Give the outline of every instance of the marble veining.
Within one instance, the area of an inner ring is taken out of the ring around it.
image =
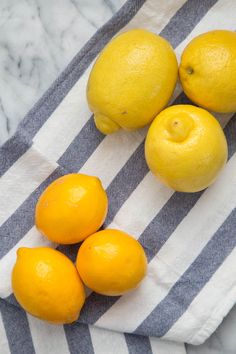
[[[0,145],[13,134],[18,124],[27,112],[90,37],[102,25],[121,7],[125,0],[52,0],[48,1],[42,0],[0,0]],[[188,354],[236,354],[236,338],[235,334],[236,322],[236,306],[226,318],[214,334],[201,346],[186,345]]]
[[[15,131],[19,122],[27,112],[79,50],[101,25],[105,23],[121,6],[126,0],[52,0],[48,1],[40,0],[0,0],[0,145]]]

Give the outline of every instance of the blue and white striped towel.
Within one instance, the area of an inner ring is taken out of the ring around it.
[[[199,33],[218,28],[236,30],[236,2],[232,0],[158,0],[129,0],[115,16],[91,38],[49,90],[29,113],[20,125],[16,133],[0,150],[0,241],[0,289],[2,317],[9,344],[16,342],[12,330],[13,323],[7,318],[14,316],[5,311],[7,302],[18,306],[12,294],[10,277],[18,246],[51,245],[34,227],[34,206],[39,195],[50,182],[65,173],[79,171],[100,177],[109,197],[109,213],[104,226],[123,229],[136,237],[143,244],[149,261],[148,274],[138,289],[122,297],[106,297],[94,293],[90,294],[78,322],[91,325],[58,327],[61,334],[55,337],[56,344],[65,338],[72,354],[76,344],[82,342],[81,333],[87,333],[87,338],[93,337],[98,329],[92,325],[110,330],[197,344],[202,343],[216,328],[236,301],[236,229],[236,173],[236,115],[217,115],[225,130],[229,147],[229,162],[215,184],[204,192],[192,194],[176,193],[160,184],[149,172],[144,159],[143,148],[146,129],[131,133],[121,132],[108,136],[103,136],[96,130],[86,102],[86,84],[91,67],[96,57],[107,42],[120,31],[136,27],[143,27],[160,34],[171,42],[178,57],[187,43]],[[120,334],[116,346],[126,343],[126,351],[133,347],[129,343],[138,341],[140,337]],[[43,343],[43,337],[34,335],[35,327],[31,324],[38,320],[29,317],[29,338],[33,337],[36,343]],[[175,91],[172,103],[188,102],[179,85]],[[74,259],[79,246],[57,247]],[[147,346],[145,353],[155,352],[150,343],[155,339],[143,338],[142,343]],[[51,333],[57,330],[45,327],[45,332]],[[123,353],[122,348],[116,353]],[[97,353],[93,342],[93,350]]]

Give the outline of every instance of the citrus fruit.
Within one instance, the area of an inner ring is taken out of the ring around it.
[[[80,174],[70,174],[59,178],[47,187],[40,197],[36,206],[35,217],[35,222],[37,227],[46,237],[52,241],[63,244],[73,244],[81,241],[91,234],[97,231],[103,223],[107,213],[108,203],[107,196],[99,179],[96,177]]]
[[[227,144],[225,136],[221,127],[216,119],[207,110],[190,105],[174,105],[163,110],[154,120],[149,129],[145,144],[145,154],[147,163],[150,169],[163,183],[177,191],[186,192],[196,192],[204,189],[214,182],[218,174],[225,164],[227,159]]]
[[[195,103],[205,108],[213,111],[225,113],[236,111],[236,33],[228,30],[214,30],[200,35],[192,40],[187,46],[183,52],[179,69],[180,79],[185,93]]]
[[[79,316],[80,312],[85,300],[85,291],[76,268],[70,260],[63,254],[53,249],[46,247],[40,247],[36,248],[19,248],[17,252],[17,259],[12,272],[12,287],[16,298],[20,305],[28,312],[34,316],[50,322],[60,324],[74,322]]]
[[[144,250],[143,249],[139,242],[129,235],[119,230],[108,229],[95,233],[86,239],[81,246],[78,252],[76,263],[77,269],[83,281],[89,288],[98,293],[112,296],[121,295],[137,287],[137,286],[146,274],[147,262]]]
[[[178,66],[174,51],[169,43],[163,38],[153,33],[143,29],[134,29],[123,33],[114,38],[104,49],[96,61],[91,71],[87,86],[87,97],[90,109],[94,114],[95,124],[100,131],[105,134],[113,133],[121,128],[127,130],[133,130],[144,126],[152,121],[152,120],[163,108],[168,102],[172,94],[176,84],[178,72]]]

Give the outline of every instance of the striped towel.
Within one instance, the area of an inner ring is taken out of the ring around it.
[[[235,231],[236,223],[236,176],[235,172],[236,156],[236,115],[216,115],[225,129],[229,147],[229,161],[216,183],[205,191],[193,194],[176,193],[160,184],[149,172],[144,159],[144,140],[147,128],[131,133],[121,132],[105,137],[96,130],[86,102],[86,85],[91,67],[96,57],[107,42],[120,31],[124,31],[130,28],[143,27],[160,34],[170,41],[179,57],[185,46],[193,37],[208,30],[220,28],[234,30],[236,26],[236,2],[232,0],[158,0],[129,0],[113,18],[95,34],[21,123],[15,135],[0,148],[0,237],[1,241],[0,256],[0,306],[2,314],[0,326],[6,330],[0,336],[7,336],[7,345],[13,353],[21,353],[19,343],[30,346],[23,353],[32,353],[45,344],[47,333],[53,338],[55,347],[63,353],[77,353],[79,346],[84,346],[82,353],[116,353],[103,348],[106,344],[118,348],[117,353],[162,353],[156,346],[163,345],[153,337],[196,344],[202,343],[216,328],[236,301],[236,235]],[[59,246],[52,244],[40,235],[34,226],[34,209],[37,199],[46,186],[61,175],[76,171],[99,176],[109,196],[109,212],[104,226],[122,229],[133,235],[143,244],[149,261],[148,274],[138,289],[121,297],[106,297],[94,293],[90,294],[79,318],[79,325],[51,327],[25,314],[19,309],[12,293],[10,278],[18,247],[50,245],[57,248],[74,260],[79,246]],[[176,104],[189,102],[181,91],[181,87],[177,85],[172,102]],[[98,327],[122,333],[110,332],[109,336]],[[173,353],[184,350],[176,345]],[[17,337],[14,331],[16,327],[21,329]]]

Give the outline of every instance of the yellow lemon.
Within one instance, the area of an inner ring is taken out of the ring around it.
[[[105,295],[115,296],[124,294],[124,293],[137,287],[137,286],[146,274],[147,262],[144,250],[140,244],[134,238],[119,230],[108,229],[96,233],[87,238],[80,247],[77,257],[76,264],[78,271],[84,283],[95,292]]]
[[[226,139],[222,129],[218,122],[210,113],[203,109],[190,105],[174,105],[162,111],[155,119],[151,125],[148,132],[145,144],[145,154],[147,163],[150,169],[163,183],[177,191],[186,192],[196,192],[204,189],[214,182],[218,174],[225,164],[227,159],[228,152]]]
[[[178,72],[178,67],[176,58],[173,50],[170,44],[163,38],[153,33],[143,29],[134,29],[117,36],[107,45],[98,58],[91,71],[87,87],[87,97],[90,108],[94,114],[95,124],[100,131],[105,134],[113,133],[119,129],[132,130],[142,127],[151,122],[152,120],[163,108],[168,102],[172,94],[176,84]]]
[[[70,174],[59,178],[46,188],[40,197],[36,206],[35,217],[35,222],[37,227],[46,237],[52,241],[63,244],[73,244],[81,241],[91,234],[97,231],[103,223],[107,214],[108,202],[107,196],[99,179],[95,177],[82,174]]]
[[[85,300],[85,291],[75,266],[65,255],[53,249],[46,247],[31,248],[19,248],[17,252],[17,260],[12,272],[12,286],[15,297],[21,306],[28,312],[34,316],[52,323],[60,324],[74,322],[79,316],[80,312]]]
[[[236,111],[236,33],[231,31],[223,30],[215,30],[200,35],[192,40],[185,49],[182,55],[179,71],[181,82],[185,93],[192,101],[201,106],[210,110],[224,113]]]

